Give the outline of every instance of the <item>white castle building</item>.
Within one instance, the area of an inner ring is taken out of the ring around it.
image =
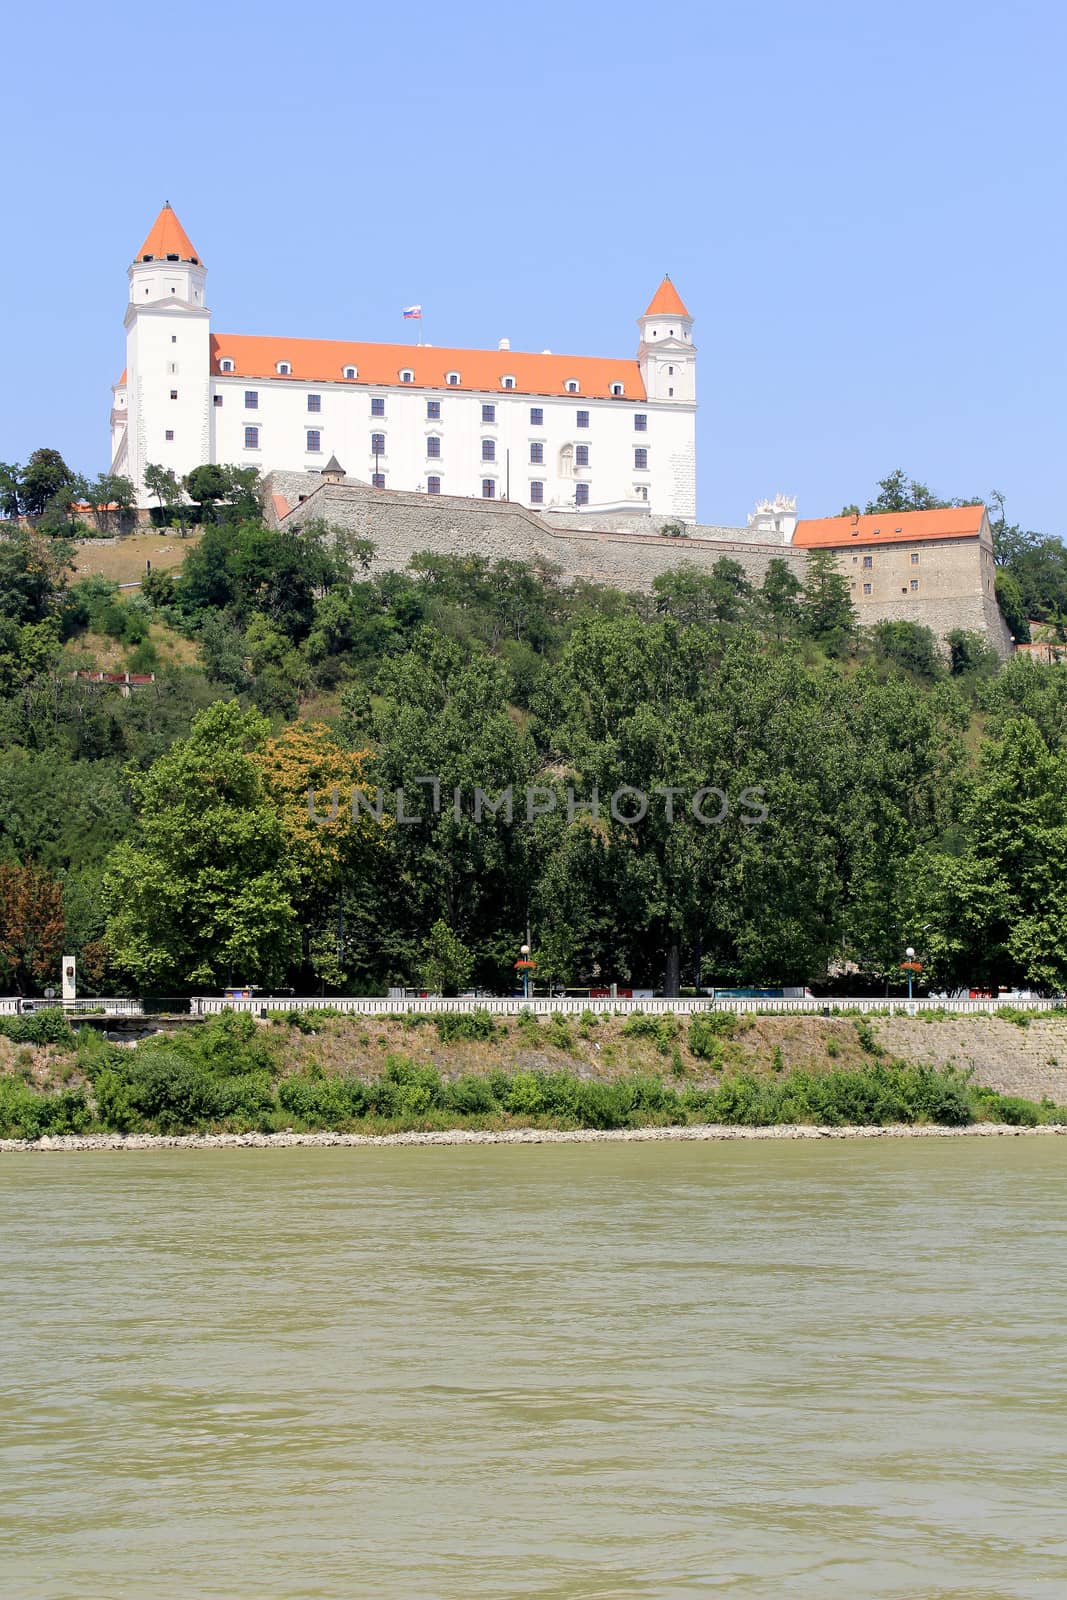
[[[140,504],[148,504],[143,474],[150,463],[172,469],[179,478],[203,463],[254,465],[262,472],[336,470],[380,488],[518,502],[525,506],[596,512],[630,509],[690,522],[695,519],[695,351],[690,314],[667,276],[638,320],[639,344],[634,359],[517,352],[503,338],[496,349],[482,350],[214,333],[206,300],[206,269],[168,202],[163,208],[129,269],[125,373],[112,392],[112,470],[133,480]]]

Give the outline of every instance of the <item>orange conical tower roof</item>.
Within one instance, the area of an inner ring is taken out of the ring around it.
[[[146,259],[175,259],[199,265],[203,264],[168,201],[164,205],[136,256],[134,261],[142,261]]]
[[[665,275],[647,308],[645,316],[679,315],[689,317],[687,309],[669,276]]]

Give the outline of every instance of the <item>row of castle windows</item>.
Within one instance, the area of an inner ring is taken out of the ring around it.
[[[563,388],[566,393],[580,394],[580,381],[574,377],[564,380]],[[233,374],[235,370],[234,358],[222,357],[219,362],[220,372],[224,374]],[[506,374],[500,377],[501,388],[514,391],[518,383],[514,375]],[[416,378],[412,369],[401,369],[397,375],[401,384],[413,384]],[[625,397],[625,387],[623,383],[616,381],[609,384],[609,391],[612,397]],[[292,376],[291,363],[283,360],[276,363],[276,374],[280,376]],[[461,384],[461,374],[457,371],[450,371],[445,374],[446,385],[455,387]],[[357,366],[350,365],[342,367],[342,379],[351,381],[358,377]]]
[[[544,482],[539,480],[531,480],[528,486],[529,492],[528,497],[531,504],[539,505],[544,503]],[[482,480],[481,497],[487,499],[497,499],[497,484],[495,479],[487,478]],[[578,484],[575,490],[575,505],[585,505],[589,503],[589,484]],[[430,495],[441,495],[441,478],[437,475],[429,475],[426,480],[426,492]],[[386,487],[385,474],[379,472],[372,475],[372,486],[381,489]]]
[[[495,403],[483,403],[481,410],[481,420],[484,425],[495,425],[497,420]],[[385,418],[385,397],[375,396],[371,398],[371,416],[378,418]],[[441,402],[429,399],[426,404],[426,420],[441,420]],[[244,409],[259,409],[259,391],[244,391]],[[536,427],[544,426],[544,407],[530,407],[530,425]],[[308,393],[307,398],[307,408],[309,412],[321,413],[321,393]],[[590,427],[590,412],[580,408],[575,414],[576,427],[586,429]],[[647,414],[634,414],[634,431],[647,432]],[[216,406],[222,406],[223,395],[215,395],[214,400]],[[171,391],[171,399],[177,399],[177,391]]]
[[[873,555],[865,555],[862,559],[862,565],[864,569],[873,569],[874,559]],[[920,552],[914,551],[910,553],[910,563],[913,565],[918,565],[920,561]],[[852,557],[853,565],[859,561],[859,557],[855,555]]]
[[[910,579],[910,592],[914,593],[919,591],[919,579]],[[865,582],[863,585],[863,594],[869,597],[872,593],[872,582]],[[902,589],[903,594],[909,592],[909,589]]]

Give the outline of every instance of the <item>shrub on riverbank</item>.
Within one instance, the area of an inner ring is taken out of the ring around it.
[[[0,1078],[0,1137],[32,1139],[47,1134],[99,1131],[176,1133],[197,1131],[354,1130],[377,1132],[422,1128],[538,1126],[589,1130],[692,1123],[761,1127],[797,1123],[835,1126],[933,1123],[953,1127],[981,1118],[1026,1127],[1067,1117],[1065,1110],[971,1086],[967,1076],[950,1066],[912,1065],[880,1058],[826,1072],[797,1068],[767,1076],[732,1069],[710,1084],[664,1080],[656,1072],[640,1071],[606,1081],[571,1069],[465,1072],[450,1081],[436,1065],[393,1050],[376,1077],[327,1072],[314,1057],[292,1068],[292,1042],[243,1015],[224,1015],[198,1028],[150,1039],[131,1050],[111,1045],[87,1030],[79,1037],[76,1062],[91,1090],[67,1086],[49,1093],[21,1077]],[[709,1050],[722,1044],[716,1027],[694,1042]]]

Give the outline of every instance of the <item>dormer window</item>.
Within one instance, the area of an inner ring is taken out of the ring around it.
[[[580,392],[580,388],[579,381],[575,378],[568,378],[564,385],[566,392],[576,394]]]
[[[502,388],[506,390],[513,390],[516,386],[516,380],[514,376],[510,375],[504,375],[501,379]]]
[[[357,376],[357,367],[350,365],[342,367],[342,375],[344,379],[354,380]]]
[[[291,375],[292,370],[291,365],[288,361],[279,361],[276,365],[276,371],[278,375],[285,376]]]
[[[610,394],[614,397],[622,397],[624,394],[624,385],[619,382],[613,382],[610,386]]]
[[[402,369],[399,374],[399,379],[402,384],[410,384],[414,382],[414,374],[412,369]]]
[[[235,365],[232,358],[222,358],[220,361],[220,371],[223,373],[233,373],[235,369]]]
[[[460,374],[456,371],[451,371],[446,374],[446,384],[449,386],[459,386],[460,382]]]

